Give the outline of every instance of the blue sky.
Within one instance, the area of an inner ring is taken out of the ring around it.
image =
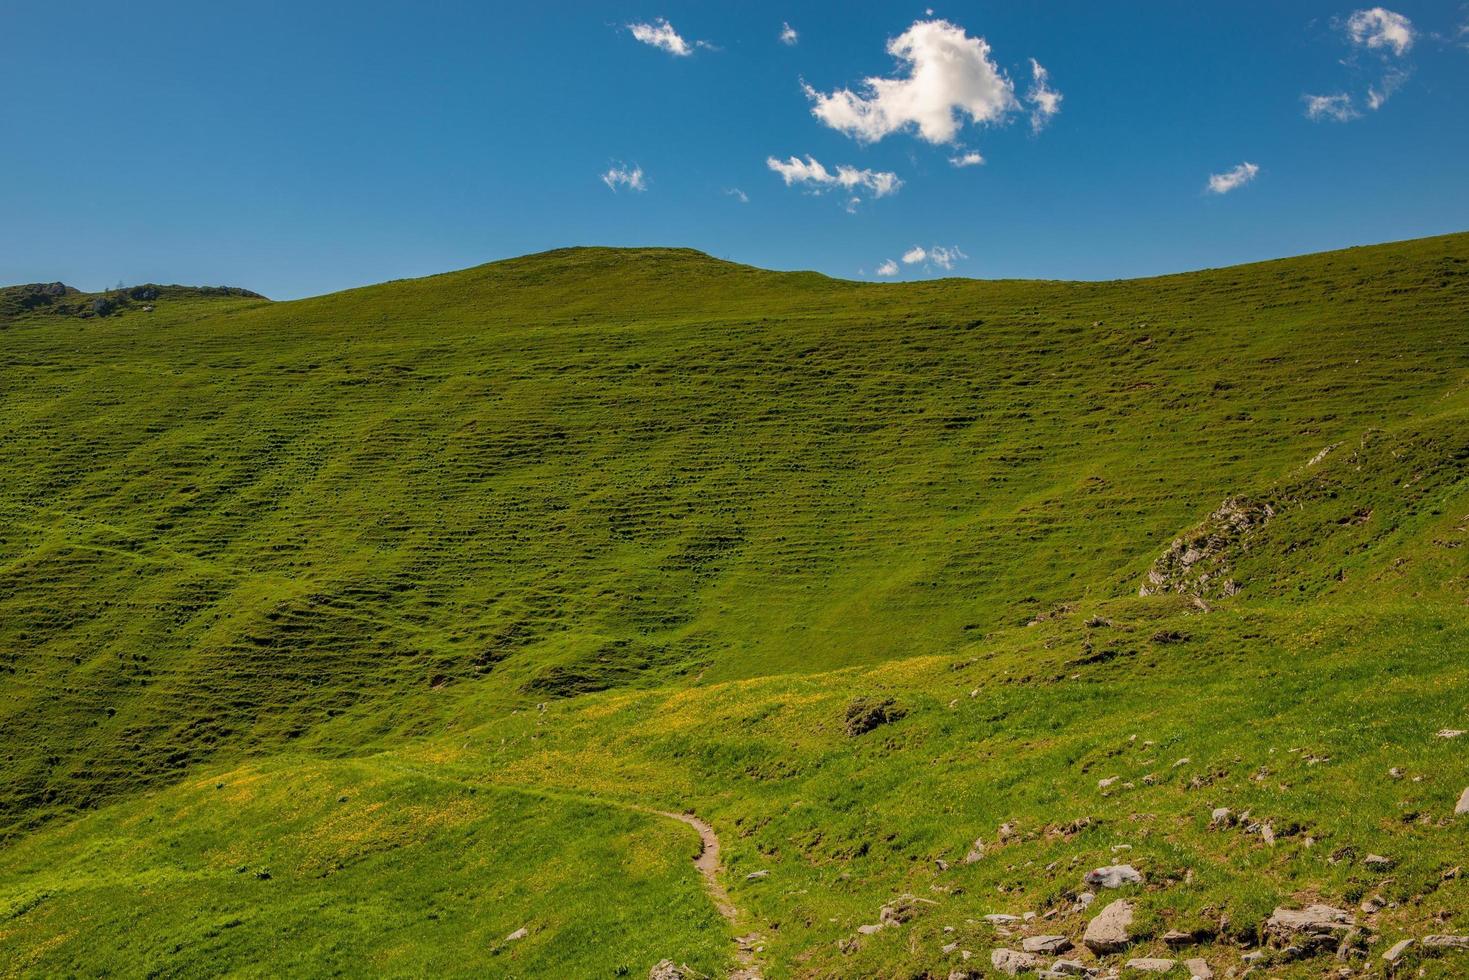
[[[456,268],[569,244],[687,245],[736,261],[857,278],[933,276],[1107,278],[1147,275],[1469,229],[1469,12],[1458,0],[1393,0],[1385,9],[1335,2],[1204,2],[692,3],[315,2],[5,0],[0,14],[0,283],[60,279],[85,288],[144,281],[238,284],[281,299]],[[1051,99],[1037,98],[1032,58],[1044,68]],[[641,185],[602,179],[614,170]],[[952,165],[975,152],[983,164]]]

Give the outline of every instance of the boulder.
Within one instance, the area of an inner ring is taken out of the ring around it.
[[[1265,924],[1266,934],[1286,946],[1295,945],[1310,949],[1326,946],[1335,947],[1354,927],[1354,919],[1351,913],[1345,910],[1318,904],[1314,904],[1299,910],[1276,908]]]
[[[1192,980],[1213,980],[1214,976],[1213,970],[1203,958],[1192,958],[1185,961],[1184,965],[1189,973]]]
[[[1422,938],[1421,943],[1425,950],[1469,950],[1469,936],[1459,935],[1429,935]]]
[[[648,980],[686,980],[690,976],[685,970],[670,960],[665,959],[658,962],[650,971]]]
[[[984,843],[982,838],[976,838],[968,851],[965,855],[963,860],[965,864],[972,864],[976,863],[982,859],[984,855]]]
[[[1363,864],[1370,868],[1378,870],[1385,870],[1391,867],[1394,863],[1393,859],[1388,857],[1376,854],[1369,854],[1363,859]]]
[[[1060,954],[1071,948],[1072,942],[1068,937],[1059,935],[1044,935],[1025,938],[1022,942],[1022,947],[1026,952],[1038,954],[1051,955]]]
[[[1156,958],[1135,958],[1127,961],[1125,965],[1128,969],[1141,972],[1156,973],[1168,973],[1175,967],[1176,961],[1172,959]]]
[[[1089,922],[1083,936],[1083,944],[1094,953],[1101,955],[1120,951],[1131,941],[1130,932],[1135,911],[1131,902],[1124,900],[1117,900],[1108,905]]]
[[[993,967],[1001,973],[1012,976],[1016,976],[1025,971],[1037,970],[1042,964],[1041,958],[1033,954],[1001,948],[993,950],[991,954],[991,962]]]
[[[1103,867],[1087,872],[1084,879],[1085,884],[1089,885],[1115,889],[1128,884],[1141,884],[1144,880],[1142,874],[1130,865],[1123,864]]]
[[[1455,815],[1469,815],[1469,787],[1466,787],[1460,797],[1455,808]]]
[[[1065,959],[1058,959],[1051,966],[1049,972],[1056,976],[1091,976],[1095,974],[1095,970],[1078,961]]]
[[[1413,938],[1408,938],[1400,941],[1395,944],[1384,953],[1382,957],[1383,961],[1391,966],[1397,964],[1405,955],[1414,942]]]
[[[1223,829],[1232,826],[1235,822],[1235,816],[1232,810],[1227,807],[1217,807],[1212,812],[1210,822],[1211,827]]]

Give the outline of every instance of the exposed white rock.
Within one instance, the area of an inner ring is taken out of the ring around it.
[[[1086,873],[1084,880],[1087,885],[1097,886],[1114,889],[1130,884],[1141,884],[1144,880],[1143,875],[1130,865],[1122,864],[1098,868]]]
[[[1126,968],[1140,972],[1159,973],[1166,973],[1172,971],[1176,964],[1176,960],[1160,958],[1135,958],[1127,961]]]

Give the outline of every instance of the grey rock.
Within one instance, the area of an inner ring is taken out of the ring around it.
[[[1185,961],[1184,965],[1190,974],[1192,980],[1213,980],[1214,976],[1213,970],[1203,958],[1192,958]]]
[[[1134,910],[1132,903],[1126,900],[1117,900],[1108,905],[1089,922],[1083,936],[1083,944],[1094,953],[1101,955],[1121,951],[1130,941],[1130,930],[1133,922]]]
[[[1398,963],[1404,956],[1415,941],[1411,938],[1407,938],[1396,943],[1383,954],[1382,960],[1391,965]]]
[[[1072,942],[1068,937],[1059,935],[1045,935],[1025,938],[1022,942],[1022,947],[1026,952],[1049,955],[1056,955],[1064,952],[1072,947]]]
[[[862,935],[871,935],[881,931],[885,925],[881,923],[875,924],[866,924],[858,926],[856,931]]]
[[[1299,945],[1310,948],[1328,945],[1335,946],[1354,926],[1353,915],[1345,910],[1318,904],[1314,904],[1300,910],[1276,908],[1265,924],[1265,933],[1286,945]]]
[[[1126,968],[1140,972],[1159,973],[1171,972],[1176,965],[1176,961],[1172,959],[1156,958],[1137,958],[1126,961]]]
[[[1222,829],[1232,826],[1235,822],[1235,815],[1231,809],[1227,807],[1217,807],[1212,812],[1209,826]]]
[[[1095,974],[1095,970],[1078,961],[1065,959],[1057,959],[1051,966],[1049,972],[1057,976],[1091,976]]]
[[[976,838],[963,860],[966,865],[976,863],[982,859],[984,855],[984,843],[982,838]]]
[[[685,980],[690,976],[684,969],[675,964],[670,960],[665,959],[656,964],[650,971],[648,980]]]
[[[1363,864],[1368,867],[1379,870],[1384,870],[1391,867],[1394,863],[1393,859],[1388,857],[1376,854],[1369,854],[1363,859]]]
[[[993,925],[1004,925],[1016,923],[1022,921],[1020,917],[1008,914],[996,913],[998,914],[987,914],[982,917],[985,921]]]
[[[1025,971],[1037,970],[1042,964],[1042,960],[1034,954],[1001,948],[991,951],[991,965],[998,971],[1007,975],[1015,976]]]
[[[1114,889],[1129,884],[1141,884],[1144,880],[1142,874],[1130,865],[1123,864],[1103,867],[1087,872],[1083,881],[1088,885]]]
[[[746,880],[751,881],[763,879],[769,877],[770,873],[769,870],[762,869],[750,873],[746,875]]]
[[[1466,787],[1460,797],[1455,808],[1455,815],[1464,815],[1469,814],[1469,787]]]
[[[1427,950],[1460,949],[1469,949],[1469,936],[1459,935],[1427,935],[1421,941],[1422,946]]]
[[[507,942],[517,941],[526,938],[529,934],[528,928],[522,927],[506,936],[504,941]]]

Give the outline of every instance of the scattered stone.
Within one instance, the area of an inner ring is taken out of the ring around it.
[[[1022,948],[1029,953],[1052,955],[1060,954],[1071,948],[1072,942],[1068,937],[1060,935],[1045,935],[1025,938],[1022,943]]]
[[[1201,601],[1213,595],[1227,596],[1236,594],[1240,587],[1231,577],[1231,558],[1248,547],[1247,539],[1274,516],[1276,511],[1270,503],[1235,497],[1227,499],[1208,518],[1185,535],[1176,539],[1152,565],[1139,590],[1140,596],[1174,593],[1186,595]]]
[[[1459,737],[1467,733],[1463,730],[1443,729],[1437,732],[1437,737],[1445,739],[1451,739]]]
[[[665,959],[658,962],[650,971],[648,980],[686,980],[689,976],[685,969],[675,964],[670,960]]]
[[[1210,827],[1221,828],[1227,828],[1233,826],[1236,821],[1236,816],[1230,808],[1226,807],[1217,807],[1212,812],[1210,822]]]
[[[1014,822],[1006,822],[997,829],[997,833],[998,839],[1002,842],[1006,841],[1015,835],[1018,830]]]
[[[1213,970],[1203,958],[1192,958],[1185,961],[1184,965],[1189,972],[1192,980],[1213,980],[1214,976]]]
[[[1095,901],[1096,895],[1089,891],[1083,891],[1077,895],[1075,905],[1076,909],[1083,910],[1087,908]]]
[[[1172,971],[1177,962],[1173,959],[1155,958],[1136,958],[1126,961],[1126,968],[1141,972],[1156,973],[1166,973]]]
[[[1395,965],[1401,960],[1408,950],[1415,943],[1411,937],[1400,941],[1395,944],[1383,954],[1382,959],[1390,965]]]
[[[770,874],[769,870],[763,869],[746,874],[746,881],[752,881],[767,878]]]
[[[1368,854],[1363,860],[1363,864],[1368,867],[1379,870],[1385,870],[1391,867],[1394,863],[1393,859],[1377,854]]]
[[[1399,767],[1392,767],[1389,771],[1389,776],[1396,780],[1400,780],[1406,775],[1405,770]]]
[[[1097,972],[1078,961],[1065,959],[1058,959],[1052,965],[1049,972],[1056,976],[1090,976]]]
[[[1089,885],[1113,889],[1129,884],[1141,884],[1144,880],[1142,874],[1130,865],[1123,864],[1098,868],[1088,872],[1085,876],[1084,882]]]
[[[1309,949],[1329,945],[1334,946],[1353,929],[1354,923],[1351,913],[1345,910],[1314,903],[1301,911],[1277,907],[1265,924],[1266,933],[1287,945],[1301,945]]]
[[[988,914],[981,917],[987,922],[993,925],[1003,925],[1016,923],[1022,921],[1020,917],[1007,914]]]
[[[1177,760],[1173,763],[1172,768],[1178,768],[1190,763],[1191,759],[1187,757],[1184,757]]]
[[[984,855],[984,843],[982,838],[976,838],[963,860],[966,865],[976,863],[982,859]]]
[[[511,942],[518,941],[525,938],[529,935],[529,931],[525,926],[505,936],[504,942]]]
[[[1427,950],[1436,950],[1453,949],[1458,950],[1469,949],[1469,936],[1461,935],[1427,935],[1421,940],[1422,946]]]
[[[1126,900],[1118,900],[1111,903],[1089,922],[1083,936],[1083,944],[1094,953],[1101,955],[1121,951],[1130,941],[1130,929],[1133,923],[1134,909],[1132,903]]]
[[[1106,789],[1115,784],[1120,780],[1121,776],[1113,776],[1100,779],[1097,784],[1099,789]]]
[[[1015,976],[1025,971],[1036,970],[1042,965],[1042,960],[1036,955],[1029,953],[1000,948],[992,951],[991,956],[992,966],[998,971],[1006,975]]]
[[[1273,827],[1273,823],[1267,821],[1260,827],[1260,835],[1267,845],[1274,846],[1276,839],[1276,835]]]
[[[1459,799],[1455,808],[1455,815],[1464,815],[1469,814],[1469,787],[1466,787]]]
[[[858,926],[856,931],[862,935],[871,935],[880,931],[884,928],[884,924],[879,923],[877,924],[866,924]]]
[[[1164,934],[1161,938],[1165,945],[1174,947],[1194,944],[1197,941],[1194,933],[1177,930],[1170,930]]]
[[[915,918],[922,910],[921,905],[933,905],[938,904],[932,900],[918,898],[910,894],[904,894],[881,907],[878,921],[886,925],[895,926],[901,925]]]
[[[1260,965],[1268,960],[1268,952],[1261,950],[1256,950],[1243,954],[1241,957],[1242,962],[1249,966]]]
[[[1360,906],[1360,910],[1366,914],[1374,914],[1386,907],[1387,903],[1380,895],[1373,895],[1363,901]]]

